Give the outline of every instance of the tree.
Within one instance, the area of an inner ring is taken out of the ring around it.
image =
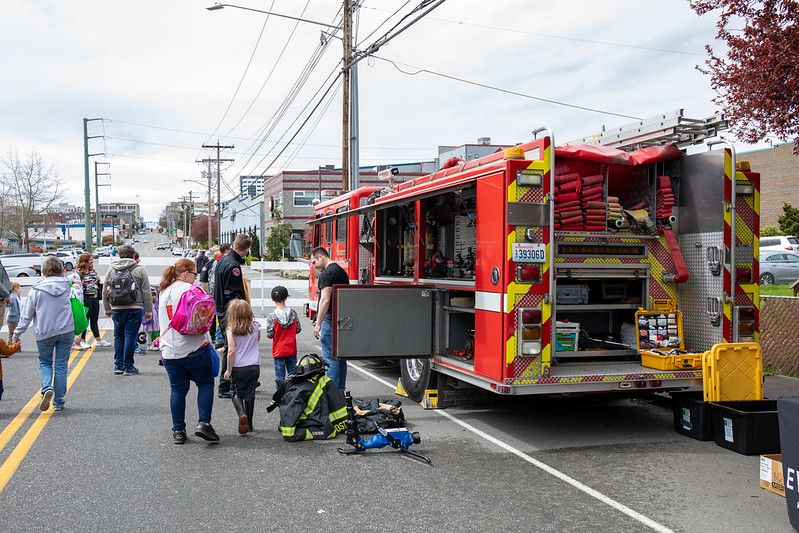
[[[780,230],[780,235],[799,235],[799,209],[792,207],[789,203],[784,203],[783,208],[784,214],[778,217],[779,228]]]
[[[274,224],[269,227],[269,233],[265,240],[264,247],[264,257],[270,261],[280,261],[283,257],[283,251],[288,245],[292,232],[292,225],[283,221],[281,208],[275,207],[273,211],[273,216]]]
[[[61,200],[62,194],[61,190],[62,182],[52,165],[47,165],[35,149],[21,159],[16,150],[10,150],[2,159],[2,175],[0,181],[4,195],[3,211],[4,215],[4,232],[24,246],[29,242],[29,226],[38,221],[44,221],[45,212],[55,203]]]
[[[760,238],[764,237],[781,236],[782,234],[778,228],[774,226],[765,226],[760,229]]]
[[[203,216],[199,216],[192,221],[191,228],[191,236],[194,241],[200,243],[207,243],[208,239],[208,215]],[[212,229],[213,235],[219,235],[219,225],[217,217],[212,217]]]
[[[247,233],[251,240],[250,254],[259,260],[262,256],[260,241],[256,231],[251,231]]]
[[[735,133],[742,139],[749,142],[758,142],[770,133],[784,140],[794,138],[799,148],[799,35],[799,0],[768,0],[761,2],[750,0],[689,0],[692,9],[700,15],[721,8],[717,38],[727,44],[726,59],[716,56],[711,45],[705,45],[710,58],[706,61],[707,69],[696,67],[702,72],[711,76],[711,86],[718,95],[713,101],[723,108]],[[739,23],[743,23],[743,29],[738,29]]]

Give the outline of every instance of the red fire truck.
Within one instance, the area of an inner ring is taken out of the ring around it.
[[[701,353],[722,342],[758,342],[758,290],[759,176],[736,158],[734,147],[725,140],[708,141],[708,150],[688,155],[683,147],[713,138],[725,123],[719,115],[702,120],[686,119],[680,110],[558,147],[549,128],[536,130],[532,141],[477,160],[452,162],[433,174],[383,188],[360,188],[318,205],[312,221],[314,246],[325,246],[350,275],[350,285],[334,287],[334,356],[340,359],[399,359],[402,387],[411,398],[420,402],[428,388],[436,388],[441,407],[443,390],[481,389],[499,394],[578,394],[594,392],[667,390],[702,384]],[[317,295],[315,273],[311,270],[309,315],[314,313]]]

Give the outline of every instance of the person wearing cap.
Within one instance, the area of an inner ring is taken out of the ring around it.
[[[272,352],[275,374],[276,389],[288,375],[294,373],[297,360],[297,348],[296,337],[301,331],[301,325],[297,313],[292,309],[286,306],[286,301],[289,295],[286,287],[278,285],[271,290],[271,297],[275,305],[275,310],[271,312],[267,318],[266,334],[268,338],[272,339]]]

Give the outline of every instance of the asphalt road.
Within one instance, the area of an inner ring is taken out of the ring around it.
[[[229,400],[215,400],[213,424],[222,437],[219,444],[208,444],[193,435],[184,447],[171,443],[168,380],[153,351],[136,358],[139,376],[114,376],[111,347],[77,352],[70,366],[70,384],[65,411],[40,413],[34,335],[23,335],[23,352],[3,360],[5,392],[0,409],[0,531],[158,531],[188,528],[199,531],[267,530],[272,531],[724,531],[791,531],[783,499],[758,487],[759,460],[674,433],[670,409],[648,399],[593,397],[574,399],[503,398],[486,408],[426,410],[406,400],[403,407],[410,429],[420,432],[423,441],[411,448],[430,457],[431,466],[386,448],[344,457],[335,450],[346,445],[342,436],[332,441],[288,443],[277,432],[278,414],[264,411],[274,388],[269,340],[261,340],[261,384],[256,400],[255,433],[242,436],[236,432],[236,418]],[[356,398],[393,397],[398,371],[392,364],[350,363],[348,387]],[[299,343],[299,354],[321,351],[306,319]],[[152,250],[153,242],[143,246],[143,264],[168,254]],[[196,421],[196,390],[188,396],[187,422]],[[799,390],[791,381],[784,390]]]

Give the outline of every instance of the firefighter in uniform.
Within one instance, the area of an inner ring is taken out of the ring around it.
[[[221,368],[227,368],[227,335],[224,334],[226,330],[226,311],[228,303],[232,300],[237,299],[247,300],[245,285],[242,268],[251,246],[251,238],[243,233],[236,236],[229,254],[219,258],[215,272],[213,296],[216,307],[217,320],[222,331],[225,345],[225,350],[221,359]],[[221,398],[231,398],[230,381],[220,377],[217,395]]]

